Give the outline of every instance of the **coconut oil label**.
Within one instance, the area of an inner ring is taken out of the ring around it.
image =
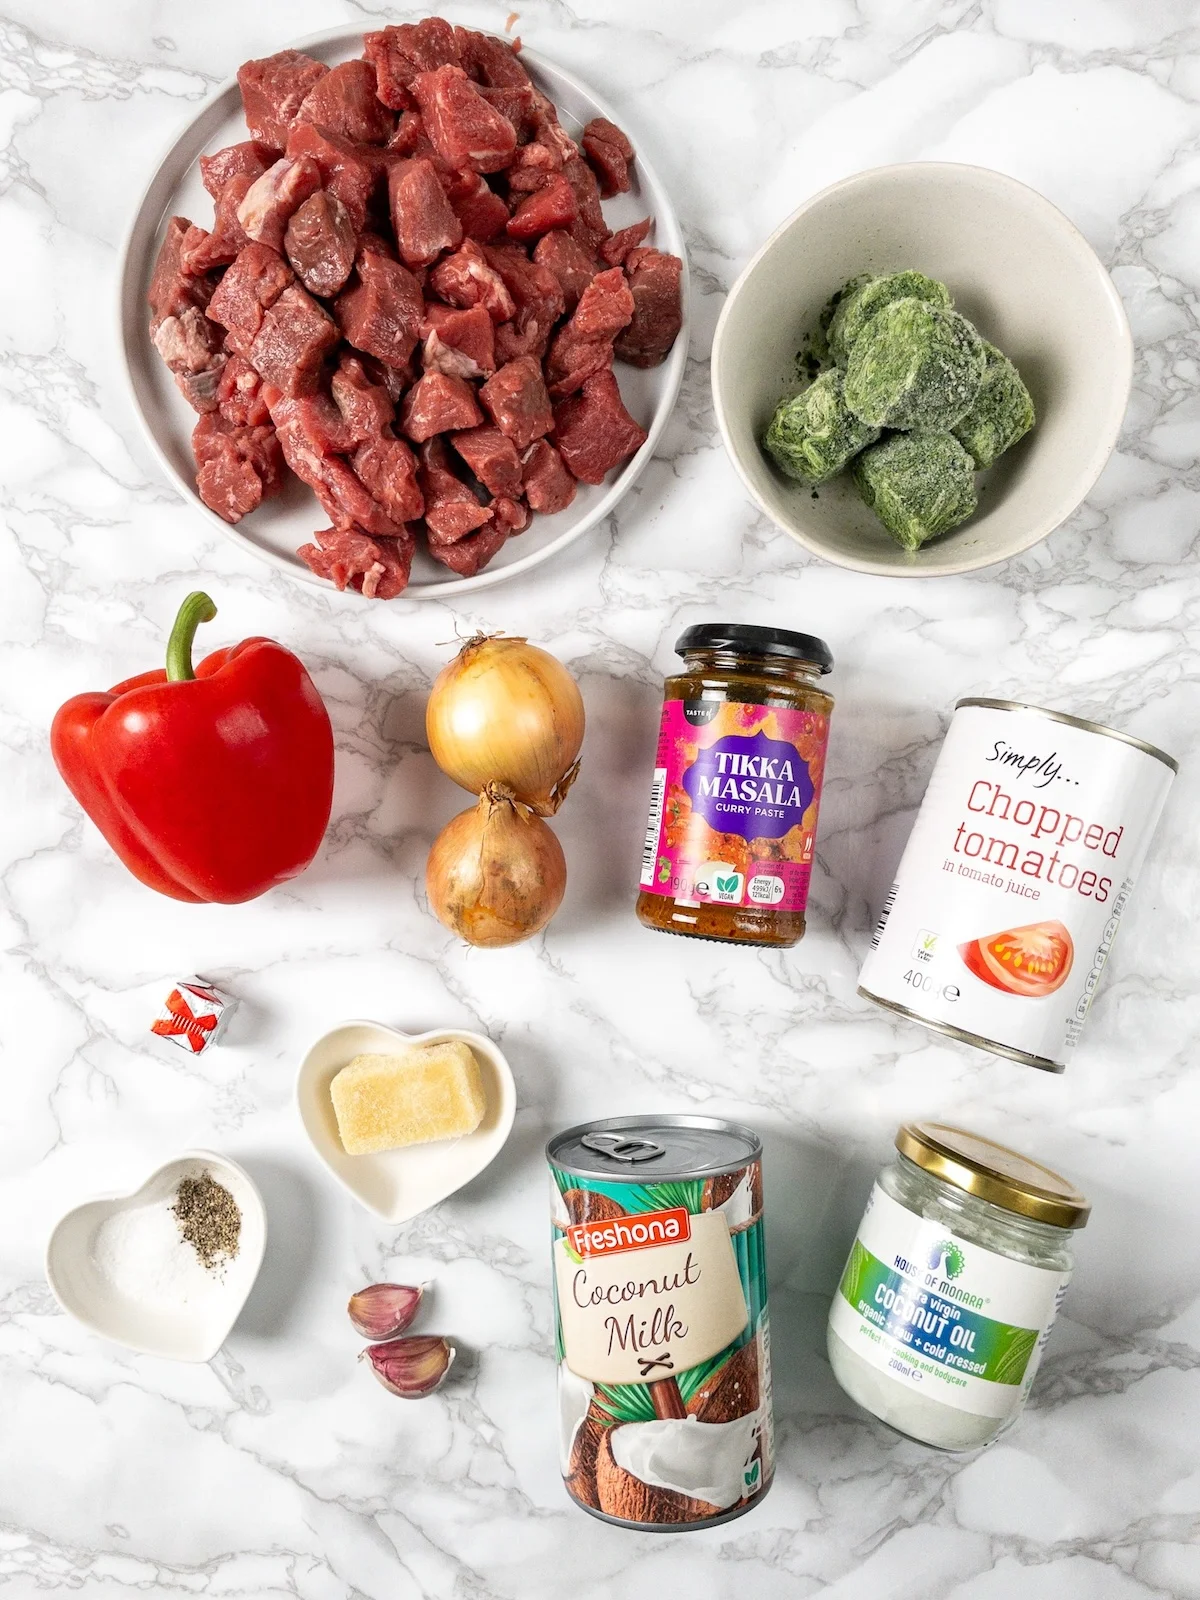
[[[1013,1260],[948,1231],[941,1222],[914,1214],[875,1185],[831,1310],[831,1328],[854,1352],[893,1379],[937,1401],[977,1415],[1002,1418],[1018,1411],[1028,1390],[1069,1275]]]
[[[669,700],[664,703],[640,882],[642,889],[687,902],[766,906],[801,913],[806,905],[828,735],[828,719],[818,713],[751,703]]]

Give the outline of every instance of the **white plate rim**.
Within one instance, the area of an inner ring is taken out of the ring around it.
[[[352,588],[340,592],[331,581],[311,572],[303,563],[257,543],[206,507],[162,447],[146,415],[134,375],[134,333],[130,322],[134,306],[141,314],[146,265],[134,255],[134,244],[143,227],[143,214],[177,145],[218,101],[238,87],[235,73],[213,88],[196,110],[175,128],[142,190],[119,245],[116,279],[116,334],[124,387],[143,438],[165,476],[187,504],[239,548],[289,576],[332,594],[347,596],[361,604],[377,605]],[[637,164],[663,200],[653,216],[656,230],[683,262],[681,284],[683,324],[663,368],[665,384],[644,442],[598,502],[573,525],[546,545],[499,569],[487,568],[471,577],[445,579],[409,585],[398,600],[439,599],[489,588],[538,567],[607,518],[644,472],[676,407],[686,368],[691,328],[689,264],[685,241],[669,192],[638,142]],[[598,114],[626,127],[614,108],[574,74],[524,45],[520,54],[538,71],[549,71],[594,105]],[[367,30],[343,27],[320,31],[280,45],[278,49],[305,49],[357,42],[360,47]],[[149,239],[155,239],[164,213],[160,212]]]

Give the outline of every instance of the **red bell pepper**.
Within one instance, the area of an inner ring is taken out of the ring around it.
[[[236,903],[251,899],[302,871],[316,854],[330,817],[333,782],[333,739],[329,715],[301,660],[273,640],[255,637],[208,655],[193,672],[191,654],[197,625],[216,616],[214,602],[201,592],[184,599],[167,646],[166,667],[123,681],[107,692],[76,695],[58,710],[51,731],[52,754],[65,783],[123,862],[142,883],[178,901]]]

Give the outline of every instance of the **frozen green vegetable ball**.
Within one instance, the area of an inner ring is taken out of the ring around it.
[[[989,466],[1034,426],[1035,411],[1032,399],[1015,365],[999,349],[984,341],[986,364],[981,387],[971,407],[951,430],[973,458],[976,467],[982,469]]]
[[[767,452],[785,474],[810,485],[820,484],[840,472],[854,455],[879,437],[879,430],[861,421],[844,405],[842,373],[834,368],[821,375],[804,392],[780,403],[762,441]]]
[[[855,462],[852,472],[860,493],[896,541],[907,550],[914,551],[924,543],[958,526],[974,513],[977,505],[973,463],[969,454],[948,431],[920,430],[894,435],[864,451]]]
[[[867,275],[850,280],[830,303],[831,314],[827,336],[830,356],[838,365],[845,366],[854,342],[872,318],[886,306],[901,299],[914,298],[949,310],[953,299],[945,285],[913,269],[874,277]]]
[[[970,323],[957,312],[910,297],[887,304],[872,317],[855,340],[847,363],[844,393],[849,408],[870,425],[902,429],[948,429],[966,413],[979,392],[986,364],[984,343]]]
[[[834,360],[840,365],[844,365],[844,359],[839,360],[834,357],[830,341],[832,326],[841,307],[874,279],[872,273],[864,272],[853,277],[841,286],[824,305],[819,318],[819,332],[814,342],[819,347],[822,357]]]

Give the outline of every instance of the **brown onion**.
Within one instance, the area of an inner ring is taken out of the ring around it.
[[[576,776],[585,723],[583,701],[573,677],[555,657],[519,637],[479,636],[468,641],[435,680],[426,709],[426,730],[433,758],[446,776],[477,795],[492,781],[505,787],[520,801],[542,815],[553,815]]]
[[[566,886],[566,864],[560,844],[548,824],[496,784],[488,784],[477,805],[453,818],[436,838],[427,863],[426,885],[430,906],[442,923],[470,944],[482,947],[500,947],[520,942],[544,928],[560,905]]]

